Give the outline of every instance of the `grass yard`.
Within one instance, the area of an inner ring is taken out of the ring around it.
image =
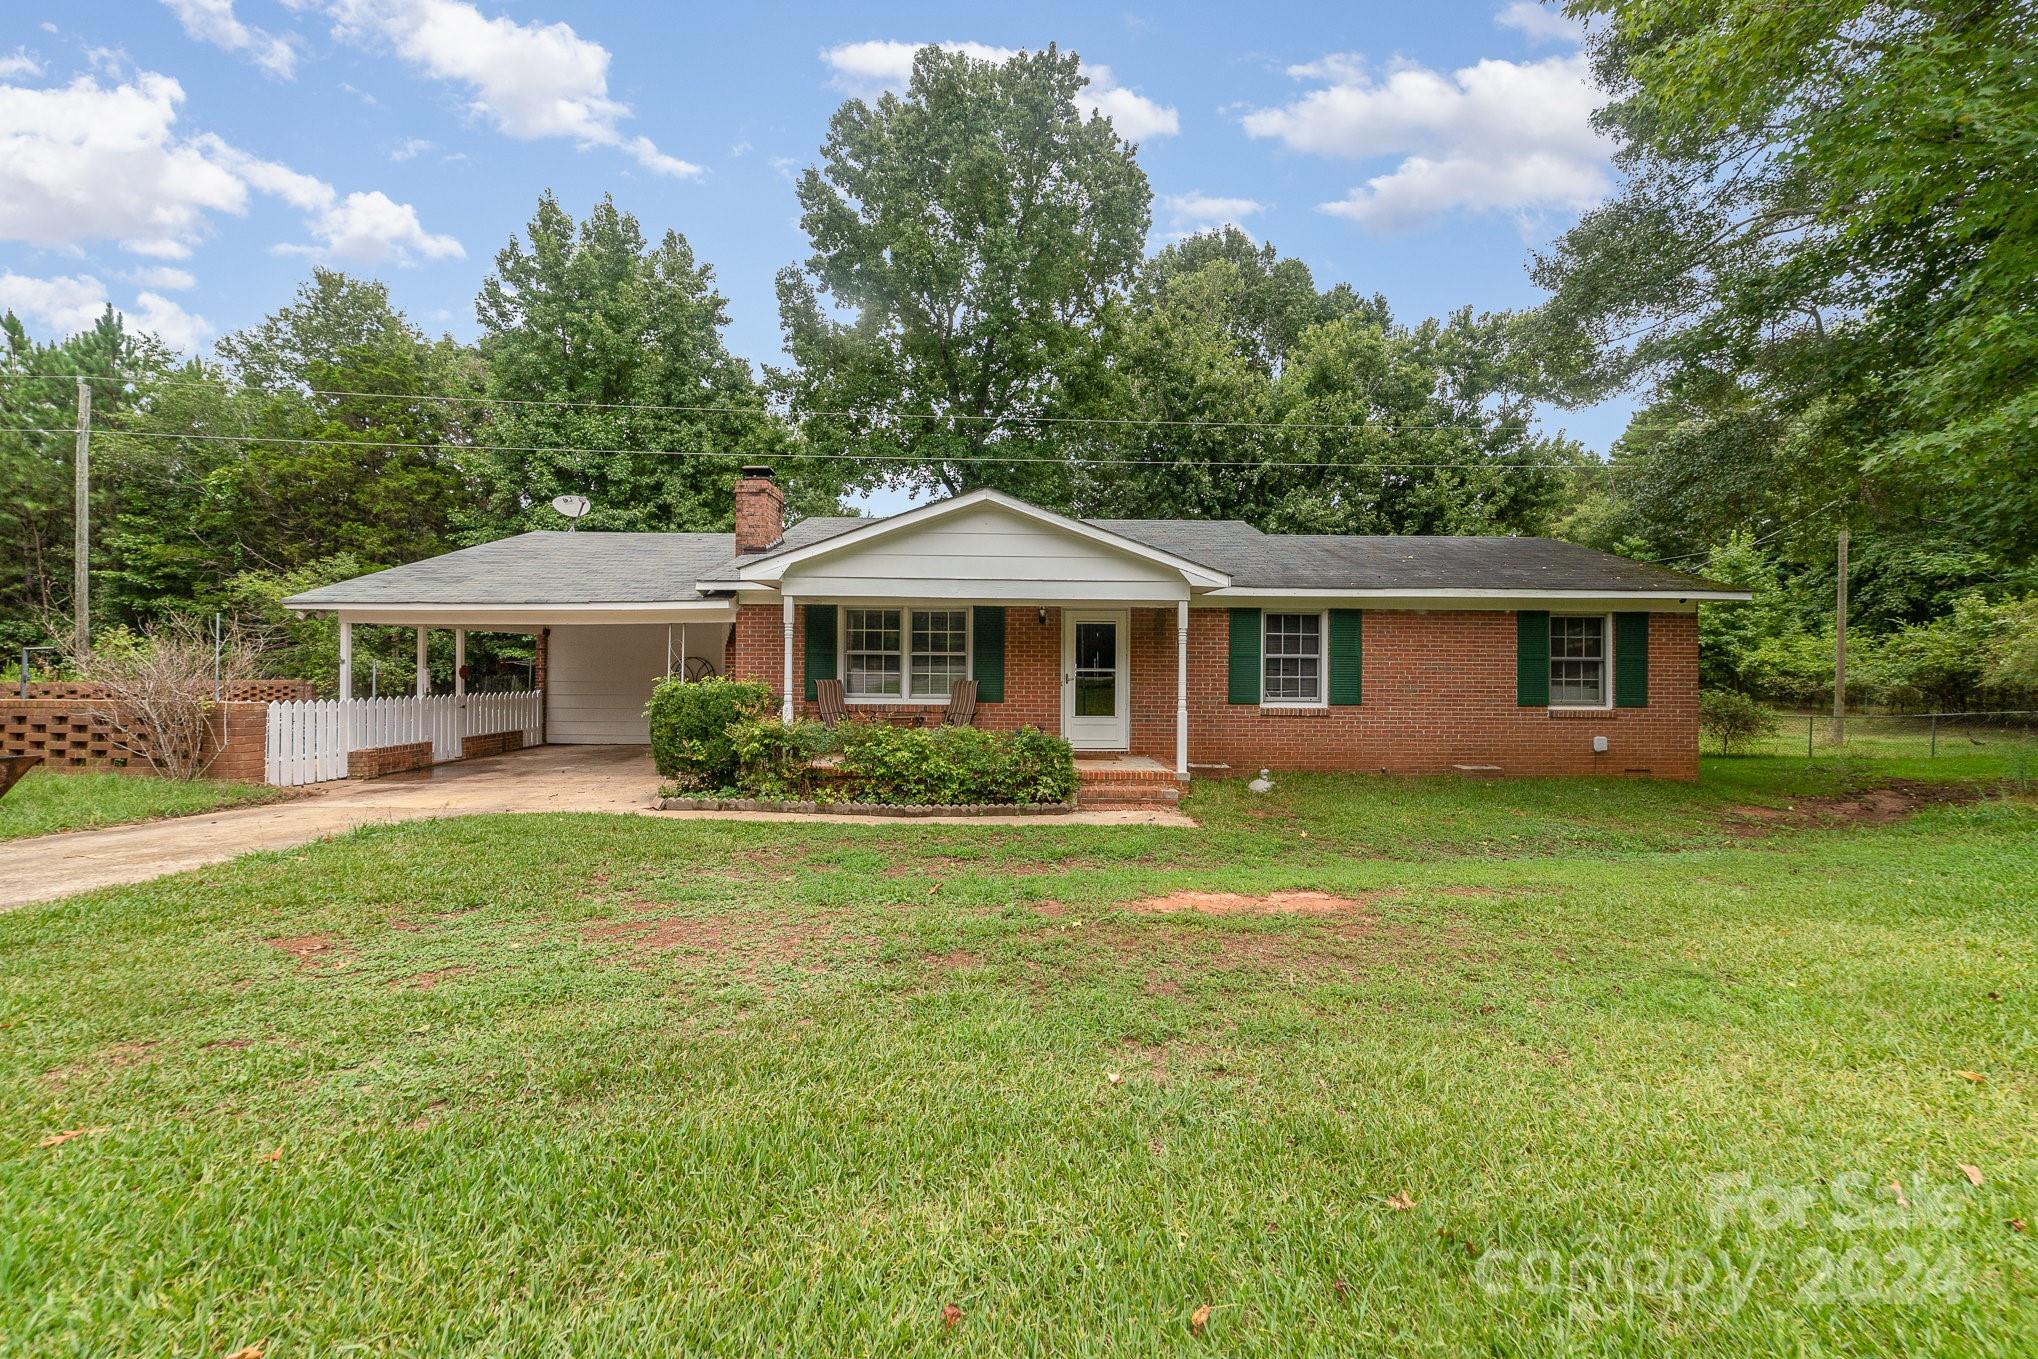
[[[795,1353],[1255,1354],[2027,1354],[2038,1331],[2038,993],[2038,805],[1984,755],[1925,761],[1709,760],[1701,785],[1288,778],[1264,800],[1236,784],[1199,784],[1189,805],[1204,829],[847,827],[562,816],[411,823],[0,917],[0,1216],[0,1349],[23,1354],[340,1355]]]
[[[275,801],[286,795],[280,788],[212,780],[179,781],[142,774],[36,769],[29,772],[0,802],[0,841],[53,833],[210,812],[229,807]]]

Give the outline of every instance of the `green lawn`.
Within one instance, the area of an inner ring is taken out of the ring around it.
[[[36,769],[27,774],[0,802],[0,841],[66,831],[215,811],[227,807],[273,801],[285,796],[284,790],[258,785],[209,780],[182,781],[137,774]]]
[[[2038,1246],[2038,1120],[2038,806],[1984,757],[1949,762],[1709,760],[1701,785],[1286,778],[1268,798],[1206,782],[1189,801],[1205,828],[853,827],[562,816],[411,823],[0,917],[0,1349],[26,1354],[335,1355],[798,1353],[1648,1354],[2027,1354],[2038,1329]],[[1936,775],[1977,780],[1985,799],[1921,803],[1908,819],[1856,825],[1840,800],[1867,785]],[[1339,893],[1354,905],[1302,913],[1157,912],[1139,902],[1186,891]]]

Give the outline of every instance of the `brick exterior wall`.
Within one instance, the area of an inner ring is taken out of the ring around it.
[[[93,699],[0,699],[0,755],[43,755],[46,767],[55,769],[150,770],[147,760],[129,751],[104,719]],[[207,777],[239,781],[263,782],[267,704],[259,702],[227,702],[216,708]]]
[[[1651,615],[1649,707],[1566,711],[1516,706],[1516,615],[1502,611],[1365,611],[1361,706],[1314,709],[1268,709],[1228,704],[1228,613],[1219,607],[1190,610],[1190,758],[1193,765],[1228,765],[1230,773],[1249,774],[1260,768],[1406,774],[1449,773],[1458,765],[1496,765],[1506,775],[1638,775],[1687,780],[1697,777],[1697,627],[1693,614]],[[1045,626],[1031,606],[1006,609],[1006,701],[979,705],[977,724],[999,730],[1029,724],[1060,730],[1061,611],[1050,608]],[[1131,750],[1172,766],[1175,750],[1175,616],[1172,608],[1130,610]],[[742,606],[731,635],[730,675],[762,681],[778,692],[782,679],[782,610],[774,604]],[[795,618],[794,683],[802,689],[804,618]],[[1609,752],[1593,754],[1592,737],[1607,736]],[[869,709],[887,718],[902,715],[896,706]],[[938,722],[939,707],[922,710]]]

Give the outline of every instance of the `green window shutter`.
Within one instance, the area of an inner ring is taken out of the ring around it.
[[[837,678],[837,633],[838,611],[834,605],[803,605],[805,625],[804,640],[804,691],[806,700],[813,701],[817,698],[816,685],[818,680]]]
[[[1262,673],[1261,665],[1262,639],[1261,610],[1248,608],[1229,609],[1229,646],[1228,703],[1236,705],[1257,705],[1260,701]]]
[[[1613,642],[1614,654],[1614,707],[1639,708],[1648,707],[1649,653],[1649,631],[1650,615],[1646,612],[1619,612],[1614,614]]]
[[[1329,617],[1329,701],[1333,706],[1358,706],[1362,699],[1362,610],[1333,609]]]
[[[1550,657],[1549,650],[1550,633],[1548,611],[1524,611],[1517,613],[1518,634],[1517,657],[1517,706],[1547,707],[1549,702]]]
[[[976,606],[972,611],[973,647],[972,674],[978,685],[979,702],[993,703],[1004,702],[1005,610],[1000,606]]]

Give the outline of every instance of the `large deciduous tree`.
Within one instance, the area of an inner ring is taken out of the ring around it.
[[[787,348],[798,366],[772,374],[805,438],[812,446],[872,457],[865,480],[954,492],[991,484],[1055,503],[1066,499],[1064,464],[975,462],[986,455],[1059,459],[1068,447],[1065,430],[1042,419],[1064,413],[1099,364],[1103,313],[1139,263],[1150,219],[1150,190],[1131,147],[1101,115],[1083,116],[1074,101],[1084,82],[1076,57],[1051,47],[997,64],[928,46],[917,53],[906,93],[845,102],[831,119],[821,163],[801,176],[797,194],[813,251],[803,267],[782,270],[777,285]]]
[[[501,250],[477,301],[491,394],[513,403],[494,406],[484,442],[508,448],[474,460],[485,481],[486,509],[472,528],[477,538],[520,529],[566,527],[548,503],[558,494],[583,494],[594,504],[582,527],[616,530],[708,530],[732,523],[731,487],[741,463],[784,448],[782,430],[768,415],[749,367],[725,348],[726,300],[683,236],[672,230],[652,244],[635,218],[606,197],[578,224],[547,192],[523,234]],[[833,504],[835,485],[815,485],[813,470],[803,469],[794,487],[803,498]]]
[[[1625,186],[1537,260],[1537,278],[1554,292],[1539,318],[1538,346],[1556,391],[1582,401],[1631,385],[1650,386],[1650,403],[1621,447],[1612,486],[1638,510],[1631,520],[1656,550],[1699,550],[1738,526],[1768,530],[1807,556],[1829,554],[1835,522],[1851,518],[1869,578],[1889,574],[1890,622],[1935,606],[1963,578],[1998,582],[2030,561],[2038,530],[2038,180],[2038,102],[2031,75],[2038,11],[2007,0],[1927,0],[1899,6],[1852,0],[1573,0],[1571,12],[1592,17],[1594,70],[1611,97],[1598,122],[1615,139]]]

